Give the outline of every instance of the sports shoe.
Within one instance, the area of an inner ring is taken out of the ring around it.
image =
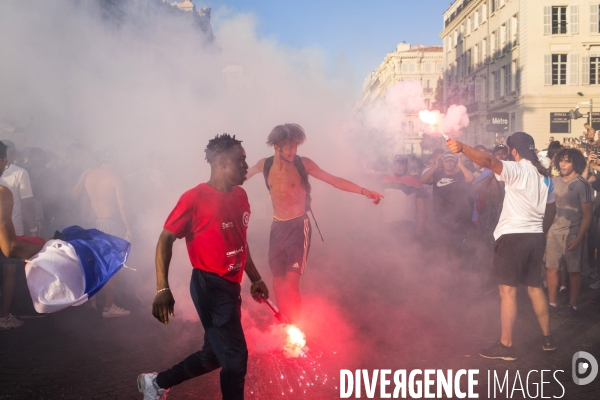
[[[556,349],[552,335],[548,335],[550,336],[542,336],[542,347],[543,351],[555,351]]]
[[[107,311],[106,309],[103,310],[102,315],[103,318],[107,318],[122,317],[130,315],[130,311],[124,309],[119,307],[114,304],[113,304],[111,308]]]
[[[13,328],[17,328],[21,327],[24,323],[24,322],[18,319],[13,315],[9,313],[9,315],[8,316],[4,318],[0,318],[0,330],[7,330]]]
[[[170,389],[163,389],[159,388],[156,382],[157,373],[145,373],[139,375],[137,379],[138,391],[144,395],[144,400],[165,400],[167,397]]]
[[[517,356],[514,350],[513,346],[508,347],[504,345],[498,340],[495,344],[488,348],[484,349],[479,352],[479,355],[484,358],[491,359],[500,359],[508,361],[512,361],[517,360]]]
[[[600,289],[600,279],[598,279],[592,283],[589,287],[594,290],[596,290]]]

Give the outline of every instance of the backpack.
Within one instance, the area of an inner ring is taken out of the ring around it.
[[[303,164],[300,156],[296,155],[294,158],[294,164],[302,180],[306,190],[305,209],[306,213],[310,212],[323,242],[324,242],[322,235],[317,222],[312,211],[311,206],[311,186],[308,179],[308,174]],[[265,163],[263,169],[263,173],[266,185],[268,190],[270,191],[268,180],[269,173],[274,161],[274,155],[265,160]]]

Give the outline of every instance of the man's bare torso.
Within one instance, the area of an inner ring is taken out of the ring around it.
[[[115,172],[108,168],[100,167],[90,172],[85,181],[85,188],[90,199],[92,208],[97,218],[120,218],[120,214],[116,194],[116,187],[120,179]]]
[[[305,214],[306,190],[303,181],[293,162],[287,162],[283,161],[279,162],[275,159],[269,172],[268,181],[269,188],[274,211],[274,216],[279,219],[288,220]]]

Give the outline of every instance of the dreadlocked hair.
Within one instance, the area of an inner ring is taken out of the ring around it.
[[[556,169],[560,172],[560,164],[561,160],[566,160],[572,163],[574,169],[577,174],[582,174],[586,167],[586,161],[584,155],[577,149],[573,148],[569,148],[563,147],[556,154],[553,160],[553,164]]]
[[[299,145],[303,143],[306,139],[305,133],[303,129],[299,124],[293,123],[288,123],[276,126],[270,133],[267,139],[267,145],[271,147],[276,145],[279,146],[283,146],[287,144],[294,144]]]
[[[223,135],[216,135],[215,138],[211,139],[208,144],[205,150],[206,155],[205,158],[208,163],[212,163],[216,158],[218,156],[223,153],[228,151],[232,148],[238,145],[241,145],[242,141],[235,139],[235,135],[231,136],[226,133],[221,134]]]

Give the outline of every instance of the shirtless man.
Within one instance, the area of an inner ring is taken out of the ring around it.
[[[267,144],[274,147],[275,153],[273,157],[262,159],[248,171],[248,178],[262,171],[270,192],[274,212],[269,247],[269,263],[273,277],[273,286],[276,299],[281,310],[292,322],[297,321],[301,302],[299,287],[300,276],[304,273],[310,245],[311,225],[307,212],[310,208],[310,187],[307,176],[308,174],[341,190],[354,193],[359,193],[373,200],[374,204],[378,204],[383,196],[342,178],[334,176],[323,170],[310,158],[297,156],[297,147],[306,140],[304,129],[298,124],[277,125],[268,136]]]
[[[4,256],[11,259],[16,259],[25,260],[37,253],[42,249],[42,245],[38,245],[18,240],[13,222],[13,194],[10,189],[0,184],[0,248]],[[11,315],[8,308],[5,316],[0,319],[0,330],[2,330],[20,327],[24,323]],[[0,176],[4,173],[9,163],[7,159],[7,146],[0,141]],[[12,296],[8,287],[9,283],[5,274],[2,290],[2,296]],[[2,270],[7,269],[5,263]]]
[[[132,235],[124,198],[124,186],[122,178],[116,173],[114,164],[115,158],[114,149],[106,148],[102,155],[101,166],[88,172],[84,182],[86,191],[96,218],[94,222],[94,228],[111,235],[130,240]],[[107,282],[104,288],[105,298],[105,303],[102,316],[106,318],[128,316],[130,312],[114,305],[114,296],[116,285],[114,278]]]

